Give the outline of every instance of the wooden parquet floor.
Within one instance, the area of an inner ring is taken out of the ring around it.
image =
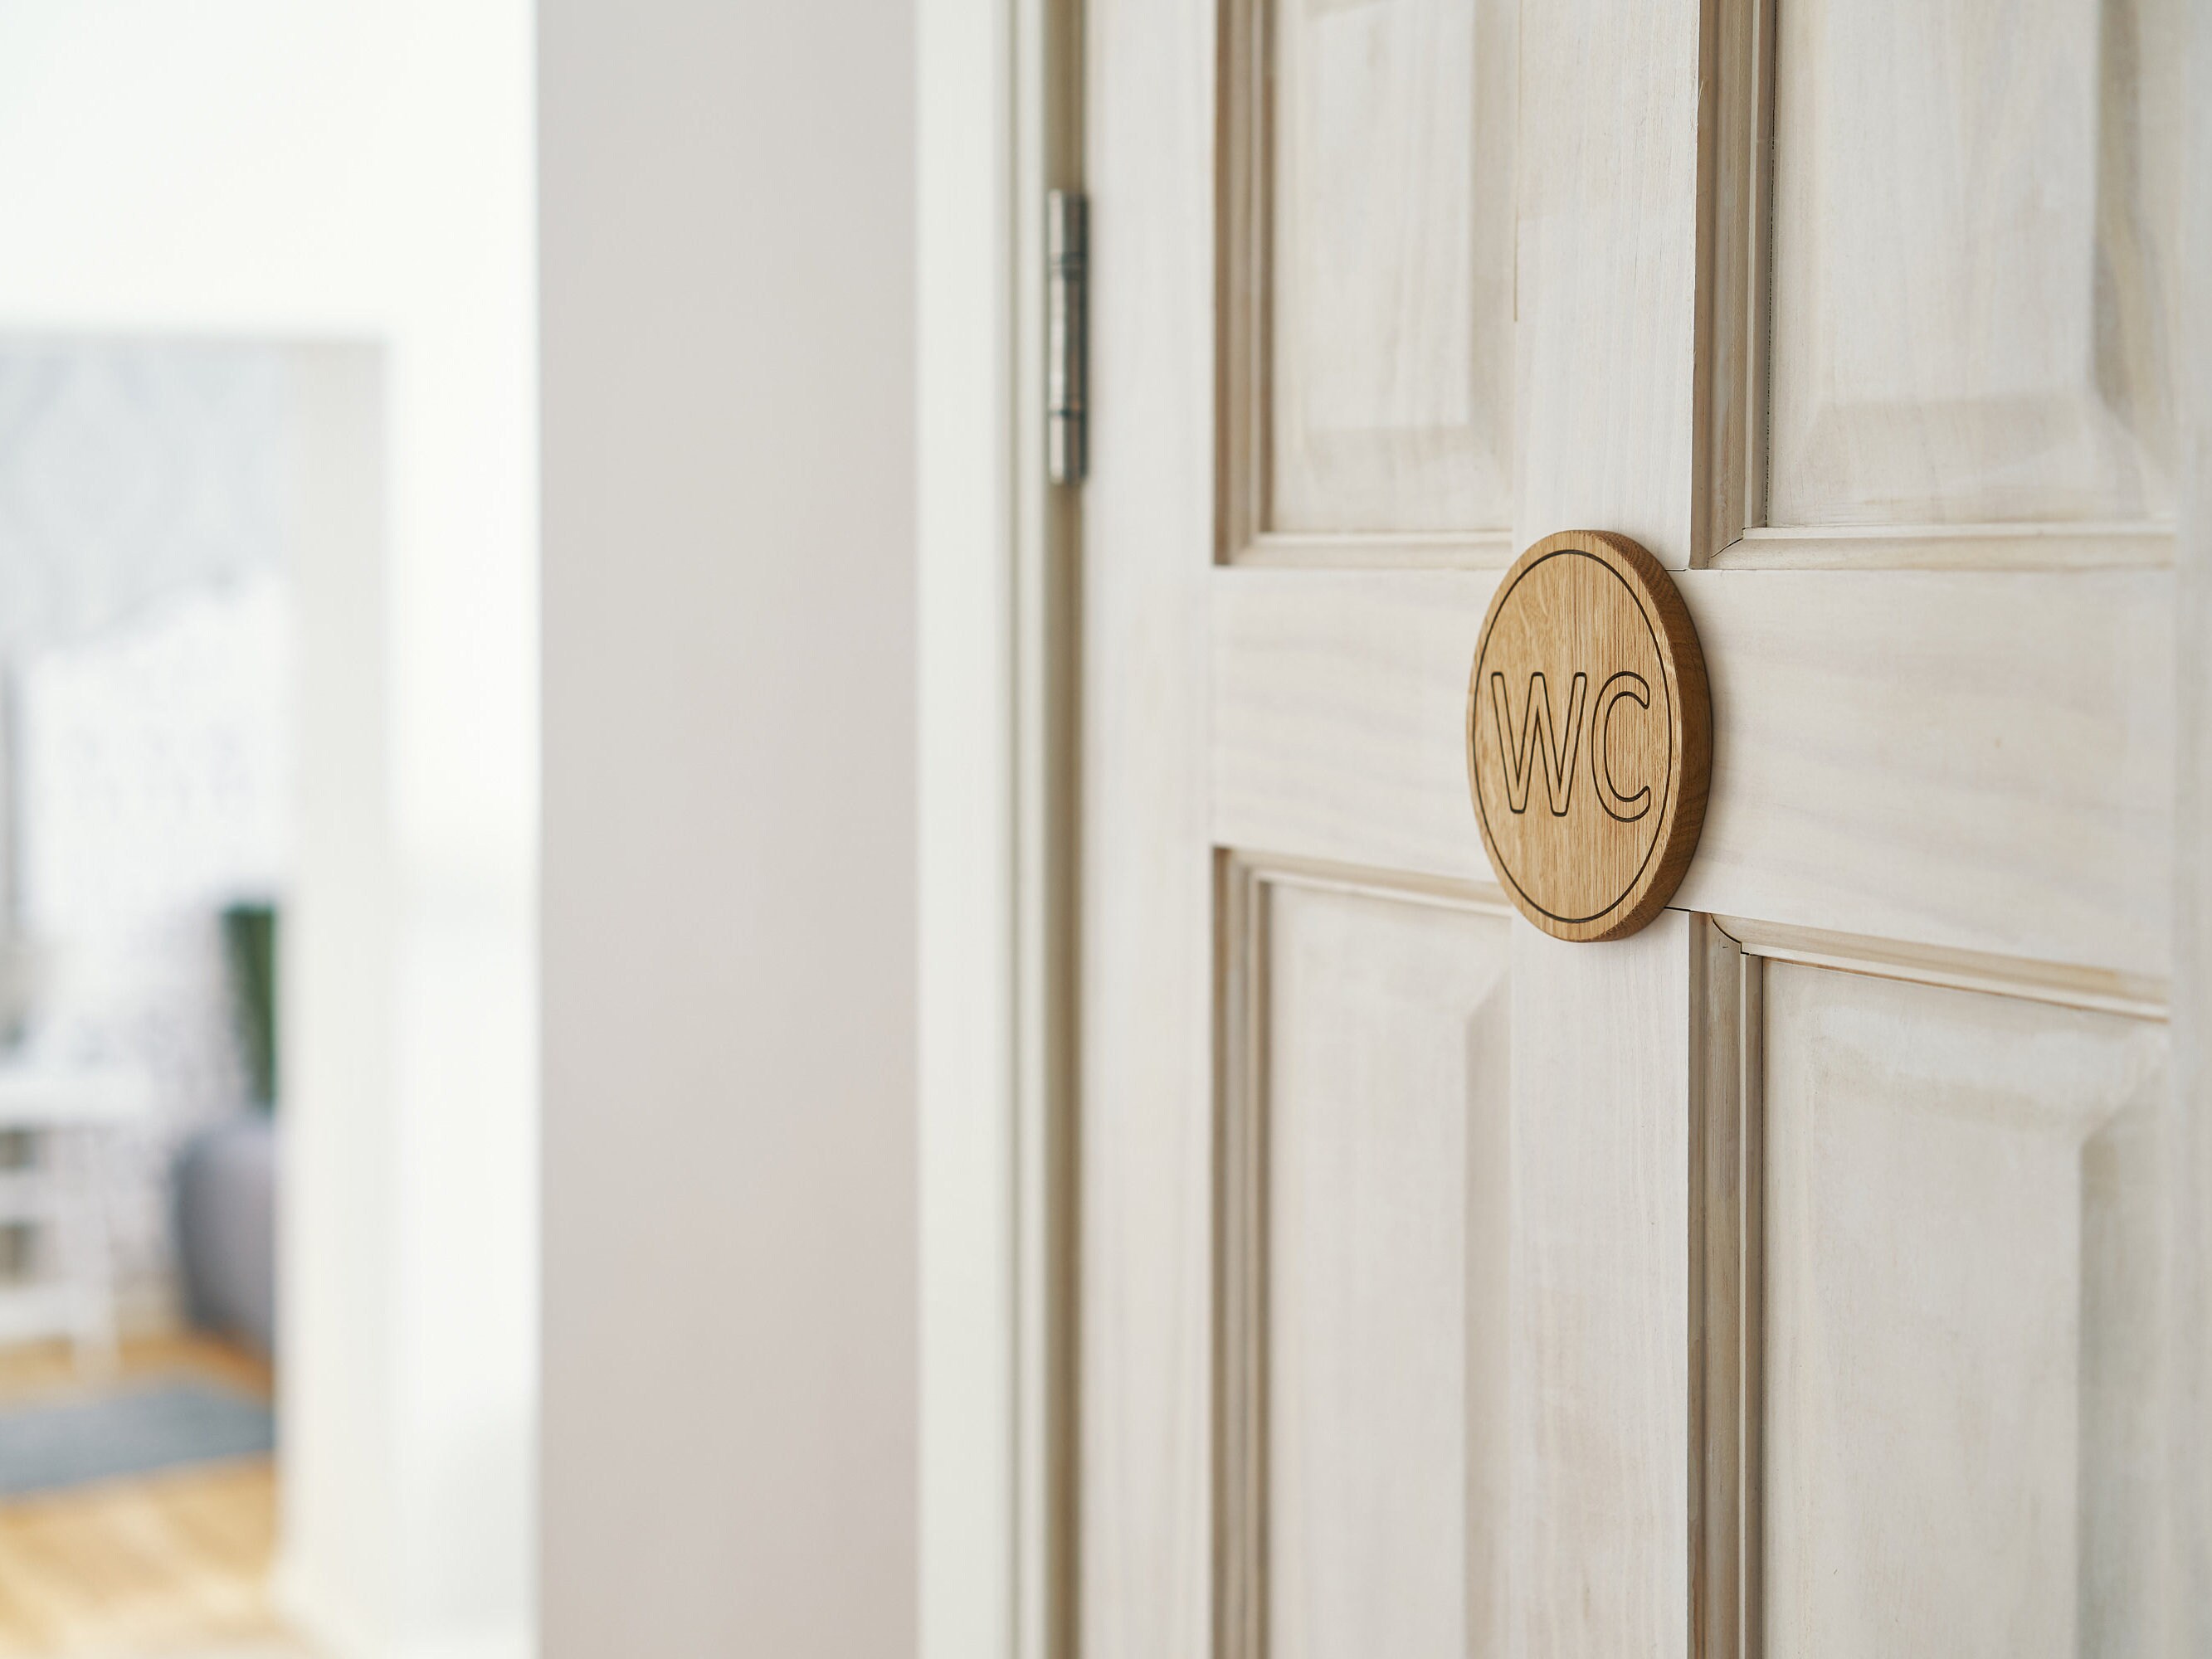
[[[0,1659],[68,1655],[69,1659],[307,1659],[291,1642],[269,1602],[268,1576],[276,1539],[276,1482],[272,1462],[262,1457],[0,1502]],[[126,1343],[120,1367],[125,1376],[192,1371],[268,1394],[267,1369],[242,1354],[203,1338],[177,1337]],[[0,1352],[0,1405],[64,1395],[85,1386],[58,1344]]]

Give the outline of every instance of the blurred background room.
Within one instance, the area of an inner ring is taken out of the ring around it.
[[[26,1653],[176,1638],[270,1634],[262,1583],[274,1534],[272,1373],[276,1334],[277,955],[292,825],[292,617],[283,555],[283,362],[274,350],[238,346],[49,340],[0,346],[0,623],[6,653],[0,732],[0,914],[8,991],[0,1065],[0,1645]]]
[[[920,1627],[917,969],[915,9],[668,0],[0,0],[0,1659],[664,1659],[910,1655]],[[985,1491],[988,1459],[941,1489]]]
[[[536,1370],[536,508],[530,8],[521,0],[364,6],[332,0],[9,0],[0,6],[0,1655],[203,1659],[406,1655],[514,1659],[531,1652]]]

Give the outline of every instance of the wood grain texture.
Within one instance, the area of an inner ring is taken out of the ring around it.
[[[1522,20],[1522,132],[1538,137],[1522,149],[1516,295],[1516,546],[1574,525],[1595,525],[1636,539],[1670,569],[1690,563],[1703,441],[1697,431],[1700,7],[1685,4],[1621,8],[1605,0],[1572,0],[1525,8]]]
[[[1792,0],[1777,9],[1771,372],[1772,438],[1765,522],[1778,525],[2169,520],[2176,445],[2171,358],[2177,321],[2183,0],[1967,0],[1936,7],[1909,0]]]
[[[1519,20],[1513,539],[1420,517],[1438,498],[1403,465],[1482,315],[1430,321],[1454,288],[1459,163],[1435,137],[1483,100],[1482,5],[1232,4],[1213,40],[1163,0],[1100,0],[1095,133],[1111,140],[1098,205],[1103,365],[1087,595],[1086,1651],[1121,1656],[1483,1650],[1443,1585],[1455,1526],[1401,1433],[1443,1449],[1449,1202],[1397,976],[1444,930],[1377,921],[1382,893],[1489,877],[1463,769],[1468,666],[1505,549],[1578,523],[1634,537],[1674,569],[1712,676],[1714,766],[1707,823],[1676,896],[1641,934],[1570,946],[1512,926],[1506,1466],[1511,1525],[1504,1650],[1527,1656],[1936,1650],[1863,1614],[1954,1583],[1954,1601],[1923,1616],[1950,1650],[1993,1650],[2026,1574],[2122,1584],[2061,1547],[2061,1272],[2001,1180],[1957,1158],[1909,1212],[1878,1182],[1827,1181],[1824,1146],[1845,1145],[1964,1054],[2001,1085],[2022,1048],[2163,1007],[2172,957],[2174,545],[2160,477],[2166,234],[2152,223],[2179,155],[2166,65],[2126,57],[2172,34],[2177,0],[2032,0],[2016,51],[1992,0],[1847,10],[1828,0],[1527,7]],[[1969,1446],[1949,1463],[1860,1457],[1848,1412],[1823,1418],[1800,1316],[1930,1262],[1938,1340],[1916,1350],[1893,1323],[1838,1317],[1863,1345],[1831,1370],[1925,1364]],[[1766,1043],[1830,1018],[1765,1000],[1777,975],[1852,981],[1832,994],[1867,1039],[1848,1066],[1783,1055],[1800,1108],[1822,1089],[1865,1109],[1781,1150],[1800,1188],[1863,1202],[1879,1273],[1826,1233],[1785,1252],[1796,1325],[1765,1323],[1775,1220]],[[2076,1474],[2110,1522],[2134,1445],[2092,1401]],[[2189,1265],[2177,1252],[2106,1258],[2084,1334]],[[1942,1231],[1947,1196],[2019,1249],[2024,1285],[1943,1274],[1980,1246]],[[1954,1375],[1992,1354],[1989,1398],[2050,1428],[1989,1458]],[[2109,1651],[2144,1627],[2091,1591],[2035,1585],[2024,1652],[2070,1595]],[[1770,251],[1768,139],[1788,117],[1795,206]],[[1191,972],[1212,846],[1224,940],[1217,979]],[[1210,994],[1222,1038],[1218,1139],[1204,1122],[1202,1009]],[[1382,283],[1378,251],[1421,205],[1441,226]],[[2043,1120],[2006,1143],[2055,1212]],[[1979,1036],[1923,1000],[2004,990]],[[1429,1156],[1363,1161],[1362,1126],[1386,1120]],[[2177,1446],[2182,1395],[2133,1397]],[[1333,449],[1352,410],[1390,441]],[[1396,1200],[1388,1262],[1355,1275]],[[2094,1224],[2133,1228],[2135,1180]],[[1929,199],[1959,210],[1902,246]]]
[[[1589,943],[1625,936],[1646,926],[1671,897],[1692,858],[1705,817],[1711,761],[1711,712],[1706,673],[1693,623],[1663,568],[1634,541],[1601,532],[1565,531],[1535,544],[1505,574],[1486,615],[1469,678],[1466,739],[1471,798],[1492,870],[1531,923],[1560,939]]]
[[[1526,1656],[1680,1656],[1690,1642],[1690,1146],[1694,956],[1690,920],[1669,912],[1632,939],[1579,947],[1516,925],[1514,957],[1513,1200],[1513,1653]],[[1696,548],[1704,434],[1698,430],[1701,20],[1698,7],[1619,8],[1592,0],[1524,9],[1522,74],[1524,145],[1516,270],[1516,543],[1525,546],[1565,526],[1592,524],[1634,538],[1669,568],[1687,566]],[[1242,720],[1249,707],[1217,657],[1219,720]],[[1216,813],[1229,817],[1267,795],[1223,780]],[[1412,641],[1451,625],[1435,616],[1395,630]],[[1385,719],[1411,733],[1425,716],[1411,708]],[[1376,732],[1370,712],[1347,708],[1335,719]],[[1449,833],[1442,801],[1417,821]],[[1426,854],[1460,860],[1439,836]],[[1425,757],[1414,791],[1427,801]],[[1363,626],[1389,630],[1370,608]],[[1487,591],[1463,593],[1479,610]]]
[[[1516,922],[1513,957],[1512,1284],[1512,1638],[1506,1650],[1525,1659],[1678,1659],[1691,1642],[1689,1295],[1692,1024],[1698,1000],[1691,920],[1669,911],[1635,936],[1598,945],[1570,945]],[[1702,8],[1558,0],[1522,12],[1520,191],[1516,276],[1515,542],[1523,547],[1569,526],[1595,526],[1633,538],[1670,569],[1692,562],[1701,496],[1698,361]],[[1247,715],[1243,686],[1231,690],[1217,652],[1217,730]],[[1429,718],[1426,686],[1416,704],[1385,718],[1410,739]],[[1224,777],[1217,784],[1217,815],[1224,818],[1254,797]],[[1443,617],[1390,626],[1418,653]],[[1316,738],[1346,720],[1376,734],[1367,712],[1349,708],[1318,726]]]
[[[276,1615],[267,1583],[277,1533],[276,1480],[270,1459],[257,1457],[0,1502],[0,1654],[6,1659],[155,1652],[191,1656],[216,1650],[255,1659],[307,1659]],[[117,1375],[123,1379],[193,1375],[266,1397],[271,1380],[264,1363],[204,1338],[164,1336],[125,1340]],[[45,1343],[0,1351],[0,1399],[12,1404],[66,1397],[86,1386],[64,1345]]]
[[[307,1653],[294,1646],[272,1608],[266,1583],[276,1532],[276,1484],[270,1462],[262,1459],[39,1498],[0,1507],[0,1653],[9,1659],[157,1652],[187,1654],[250,1649],[258,1659]]]
[[[2171,849],[2171,576],[2162,572],[1740,575],[1714,571],[1685,579],[1685,592],[1707,644],[1717,720],[1716,783],[1699,854],[1678,896],[1684,905],[1711,912],[2154,976],[2168,972]]]
[[[2160,1295],[2170,1227],[2158,1192],[2167,1038],[2160,1024],[1778,962],[1767,972],[1764,1066],[1766,1149],[1765,1636],[1770,1652],[1808,1656],[1903,1651],[1984,1656],[2174,1653],[2159,1413],[2166,1392],[2172,1330]]]
[[[1495,574],[1420,572],[1364,574],[1232,569],[1214,573],[1212,595],[1212,831],[1220,844],[1365,866],[1492,881],[1468,794],[1464,761],[1466,679],[1484,614],[1499,580]]]
[[[2170,958],[2172,576],[2163,572],[1896,573],[1876,582],[1850,573],[1689,572],[1679,578],[1712,674],[1716,759],[1706,825],[1677,902],[1692,909],[2162,978]],[[1224,570],[1213,582],[1213,835],[1225,844],[1480,880],[1486,875],[1461,766],[1467,659],[1495,580],[1472,572],[1359,577]]]
[[[1230,861],[1224,908],[1231,1036],[1224,1098],[1220,1283],[1221,1659],[1361,1659],[1376,1651],[1442,1658],[1501,1652],[1505,1633],[1505,1465],[1509,913],[1498,896],[1425,890],[1341,872]]]
[[[1516,919],[1512,945],[1510,1495],[1513,1538],[1510,1653],[1533,1659],[1585,1659],[1595,1654],[1681,1659],[1689,1653],[1691,1376],[1689,1372],[1692,1035],[1701,994],[1695,919],[1671,911],[1637,936],[1595,948],[1555,940]]]
[[[1456,562],[1491,562],[1511,518],[1512,274],[1517,7],[1494,0],[1320,5],[1231,0],[1222,7],[1222,501],[1224,557],[1272,562],[1316,551],[1315,536],[1345,562],[1399,563],[1411,546],[1443,541]]]
[[[1086,149],[1093,237],[1092,476],[1084,492],[1081,1042],[1079,1423],[1079,1650],[1089,1659],[1204,1654],[1213,1638],[1212,1385],[1214,1082],[1214,870],[1206,816],[1206,576],[1213,561],[1215,21],[1212,10],[1167,0],[1091,0],[1085,18],[1090,118]]]

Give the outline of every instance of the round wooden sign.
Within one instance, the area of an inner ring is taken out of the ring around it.
[[[1688,611],[1665,569],[1637,542],[1606,532],[1561,532],[1533,545],[1506,572],[1485,619],[1470,680],[1466,733],[1471,791],[1484,844],[1498,879],[1520,910],[1542,930],[1568,941],[1619,939],[1643,928],[1664,908],[1686,871],[1703,824],[1711,768],[1712,719],[1705,662]]]

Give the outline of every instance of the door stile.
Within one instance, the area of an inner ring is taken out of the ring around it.
[[[1624,9],[1601,0],[1571,0],[1526,9],[1522,19],[1519,197],[1516,269],[1516,435],[1514,547],[1565,529],[1601,529],[1632,538],[1673,570],[1692,563],[1705,440],[1698,429],[1700,67],[1706,47],[1699,7],[1686,3]]]
[[[1080,1041],[1079,1346],[1084,1394],[1076,1429],[1079,1462],[1077,1649],[1087,1659],[1207,1654],[1213,1639],[1212,1444],[1216,872],[1207,815],[1209,572],[1213,562],[1215,33],[1212,9],[1170,0],[1102,0],[1085,7],[1086,167],[1091,238],[1091,470],[1083,500]]]
[[[1513,938],[1514,1055],[1511,1097],[1513,1651],[1534,1655],[1655,1653],[1745,1659],[1759,1652],[1760,963],[1704,916],[1671,910],[1639,936],[1598,947],[1563,944],[1516,921]]]
[[[1564,943],[1515,920],[1510,970],[1514,1041],[1510,1131],[1511,1651],[1535,1659],[1632,1655],[1682,1659],[1690,1653],[1692,1122],[1702,1045],[1692,1039],[1704,994],[1703,919],[1670,909],[1638,935],[1597,946]]]
[[[1514,1652],[1532,1655],[1678,1655],[1734,1659],[1759,1651],[1759,964],[1702,915],[1672,909],[1638,937],[1595,947],[1563,945],[1516,923],[1512,1102]],[[1516,397],[1521,422],[1515,544],[1571,526],[1633,535],[1671,568],[1701,565],[1759,517],[1762,504],[1764,246],[1770,39],[1765,0],[1711,0],[1633,15],[1592,3],[1524,13]]]

